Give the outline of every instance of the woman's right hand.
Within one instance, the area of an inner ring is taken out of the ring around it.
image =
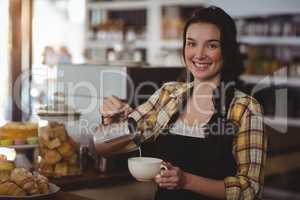
[[[118,97],[114,96],[110,96],[106,98],[105,97],[103,103],[100,107],[100,113],[102,117],[102,124],[106,125],[112,123],[117,115],[121,115],[116,118],[127,118],[128,115],[131,111],[132,113],[132,108],[126,103],[119,99]]]

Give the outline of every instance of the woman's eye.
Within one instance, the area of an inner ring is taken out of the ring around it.
[[[193,42],[187,42],[186,45],[188,47],[194,47],[195,45],[195,43]]]
[[[209,43],[208,46],[209,49],[214,49],[219,48],[220,45],[215,43]]]

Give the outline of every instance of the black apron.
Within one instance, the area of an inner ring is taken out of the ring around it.
[[[168,129],[164,130],[165,134],[160,134],[154,144],[155,156],[169,162],[173,165],[178,167],[184,171],[207,178],[222,180],[228,176],[235,176],[237,168],[235,160],[232,153],[232,143],[234,135],[227,135],[226,130],[220,131],[224,133],[214,134],[208,133],[205,138],[198,138],[179,135],[168,133]],[[158,190],[155,196],[155,200],[211,200],[215,199],[182,189],[170,190],[158,187]],[[219,123],[222,118],[219,113],[214,113],[207,125],[209,127],[214,123]],[[231,98],[229,98],[227,105],[229,105]]]

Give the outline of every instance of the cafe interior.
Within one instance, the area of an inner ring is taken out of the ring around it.
[[[265,168],[263,199],[272,200],[300,200],[300,0],[254,0],[250,1],[226,0],[0,0],[0,133],[0,199],[16,198],[49,199],[61,199],[146,200],[153,199],[158,186],[154,181],[140,181],[135,179],[128,170],[128,158],[151,155],[151,143],[141,144],[141,148],[104,155],[95,149],[96,143],[112,141],[120,136],[118,131],[103,139],[99,128],[103,119],[99,111],[105,98],[114,95],[134,108],[143,103],[159,88],[166,82],[180,80],[185,72],[185,66],[182,56],[182,33],[186,21],[196,9],[212,5],[221,7],[234,19],[237,29],[237,40],[244,64],[244,72],[239,78],[241,86],[258,100],[264,110],[264,126],[268,138],[267,157]],[[34,183],[38,189],[24,187],[30,181]]]

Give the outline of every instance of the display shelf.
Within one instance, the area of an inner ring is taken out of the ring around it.
[[[254,84],[269,84],[269,83],[273,85],[284,85],[288,86],[299,87],[300,85],[300,76],[299,78],[295,77],[285,77],[266,75],[242,75],[240,78],[240,80],[244,81],[245,83]]]
[[[300,12],[300,8],[294,7],[296,8],[285,7],[287,8],[282,7],[285,4],[281,4],[281,7],[271,7],[267,8],[255,9],[244,9],[248,7],[246,7],[240,10],[235,10],[229,13],[232,17],[237,18],[243,18],[262,17],[267,17],[277,15],[281,15],[292,14],[290,15],[299,14]]]
[[[238,41],[241,43],[256,45],[283,45],[296,46],[300,46],[300,37],[283,37],[279,36],[275,37],[267,36],[243,36],[238,38]],[[180,40],[173,39],[169,40],[162,40],[161,43],[161,47],[164,48],[173,48],[175,49],[182,48],[182,41]],[[142,46],[145,45],[145,41],[139,41],[136,43],[138,43]]]
[[[300,127],[300,118],[283,117],[266,116],[264,118],[266,126],[267,125],[271,125],[272,127],[272,125],[287,126]]]
[[[87,13],[92,12],[102,12],[99,15],[101,19],[105,21],[108,18],[107,11],[130,11],[134,12],[141,9],[145,10],[146,14],[145,35],[146,40],[140,40],[135,43],[135,47],[145,49],[146,59],[145,61],[151,65],[162,65],[163,61],[159,60],[161,50],[166,49],[179,49],[182,47],[182,43],[178,40],[171,40],[173,41],[165,40],[161,39],[161,30],[159,29],[161,26],[163,16],[162,16],[164,8],[170,6],[189,7],[197,7],[207,5],[208,0],[188,0],[190,1],[182,0],[134,0],[102,2],[92,2],[89,0],[87,0]],[[112,48],[117,42],[121,43],[121,41],[108,40],[104,42],[102,41],[94,40],[89,36],[91,27],[87,26],[86,36],[85,43],[87,48],[94,49],[104,49]],[[90,21],[87,21],[87,24],[90,24]],[[86,20],[90,20],[88,17]]]
[[[211,0],[188,0],[190,1],[182,0],[133,0],[111,1],[92,2],[91,0],[87,0],[87,14],[90,11],[99,11],[102,13],[100,18],[106,20],[108,16],[106,12],[109,11],[128,11],[145,10],[146,14],[145,35],[146,41],[138,41],[136,44],[137,48],[142,48],[146,49],[146,61],[151,65],[161,65],[158,61],[159,56],[158,55],[161,50],[164,49],[170,50],[182,48],[182,42],[180,40],[164,40],[162,37],[162,33],[161,26],[163,18],[163,9],[168,6],[189,7],[195,7],[204,6],[212,4],[221,7],[236,19],[277,16],[280,15],[296,15],[300,13],[300,5],[294,0],[289,0],[284,4],[280,1],[270,2],[272,1],[265,1],[263,2],[256,0],[249,2],[246,7],[242,2],[231,1],[227,2]],[[300,37],[292,36],[240,36],[238,40],[242,43],[249,44],[256,46],[270,45],[271,46],[300,46]],[[111,48],[114,43],[90,40],[87,36],[86,43],[88,48]],[[90,27],[87,26],[87,31],[90,31]]]
[[[137,1],[120,1],[102,2],[94,2],[88,3],[87,8],[91,10],[136,10],[145,9],[149,8],[149,6],[151,2],[148,0],[144,0],[140,1],[136,0]]]
[[[185,0],[169,0],[165,1],[159,1],[160,5],[163,6],[174,6],[172,5],[181,6],[197,6],[202,5],[200,4],[206,5],[208,4],[208,0],[187,0],[189,1]]]
[[[202,4],[205,5],[208,3],[208,0],[188,0],[190,1],[182,0],[165,0],[161,1],[157,0],[134,0],[136,1],[130,0],[132,1],[121,1],[101,2],[93,2],[89,3],[87,7],[88,9],[97,10],[130,10],[143,9],[147,9],[154,3],[160,6],[198,6]]]
[[[295,46],[299,46],[300,44],[300,37],[292,36],[294,37],[280,36],[242,36],[238,38],[239,43],[243,43],[255,45],[284,45]]]
[[[87,40],[86,43],[86,47],[91,48],[112,48],[116,45],[121,43],[123,41],[116,41],[100,40]],[[139,40],[135,41],[133,46],[136,48],[146,48],[147,46],[147,41],[145,40]]]
[[[161,48],[172,49],[178,49],[182,48],[182,41],[180,40],[162,40],[161,43]]]

